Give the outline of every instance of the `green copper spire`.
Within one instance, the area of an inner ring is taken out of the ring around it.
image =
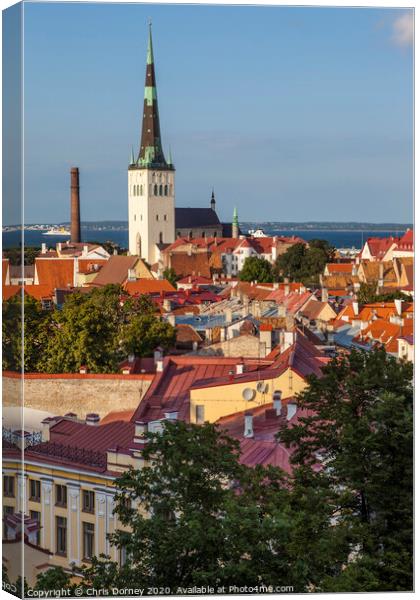
[[[237,208],[235,207],[234,206],[233,217],[233,222],[232,220],[233,225],[239,225],[238,218]]]
[[[149,32],[147,52],[147,58],[143,110],[142,129],[139,154],[138,154],[136,165],[144,168],[167,168],[168,166],[163,152],[160,128],[154,62],[152,39],[151,23],[149,23]]]
[[[154,63],[153,51],[152,36],[152,24],[150,20],[149,23],[149,35],[148,39],[147,58],[147,64],[150,65]]]
[[[171,148],[169,145],[169,150],[168,154],[169,156],[168,160],[168,164],[171,165],[173,164]]]
[[[133,147],[131,148],[130,165],[136,164],[135,163]]]

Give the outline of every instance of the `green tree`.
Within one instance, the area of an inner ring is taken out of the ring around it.
[[[149,434],[143,453],[146,463],[141,470],[129,470],[117,479],[116,510],[119,520],[129,531],[119,530],[110,536],[111,545],[124,550],[128,561],[121,567],[105,557],[98,557],[84,573],[86,585],[97,587],[161,586],[170,588],[172,593],[193,585],[230,586],[278,585],[285,582],[295,586],[295,591],[307,591],[315,572],[310,570],[310,562],[325,566],[324,556],[317,545],[319,560],[308,554],[307,549],[315,547],[315,541],[324,539],[328,523],[322,509],[313,517],[314,497],[300,494],[291,496],[289,480],[280,469],[269,466],[246,467],[239,462],[239,444],[210,423],[201,426],[167,422],[162,434]],[[128,500],[140,502],[141,511],[131,506]],[[311,517],[301,514],[303,509],[308,510]],[[317,503],[323,508],[323,499],[318,498]],[[296,548],[300,555],[296,561]]]
[[[37,575],[37,579],[34,588],[35,590],[44,592],[58,590],[58,591],[65,590],[69,590],[69,595],[73,595],[75,584],[71,584],[72,574],[65,571],[62,567],[56,566],[57,567],[52,567]]]
[[[325,468],[314,478],[313,485],[324,492],[325,503],[329,505],[335,528],[340,538],[348,540],[348,555],[342,569],[334,575],[325,575],[319,585],[323,591],[399,591],[412,589],[412,456],[413,448],[412,425],[412,366],[389,356],[381,349],[367,353],[352,351],[349,356],[335,359],[325,367],[323,378],[309,377],[309,387],[299,395],[299,404],[307,413],[295,426],[282,428],[280,438],[294,450],[292,460],[301,470],[322,460]]]
[[[314,239],[309,241],[308,245],[301,243],[289,247],[286,252],[279,256],[276,261],[273,269],[276,280],[281,280],[282,277],[286,277],[294,281],[309,284],[317,283],[320,275],[323,271],[327,262],[331,261],[334,255],[335,250],[327,241],[323,240]]]
[[[21,294],[17,294],[3,303],[3,321],[2,325],[3,333],[3,370],[21,371],[23,367],[28,372],[35,371],[42,351],[44,342],[43,331],[52,318],[50,311],[43,310],[39,301],[25,294],[23,296],[23,304]],[[22,323],[24,330],[24,335],[22,339]]]
[[[177,287],[177,282],[180,278],[176,273],[176,271],[172,268],[168,268],[163,271],[163,278],[170,282],[176,289]]]
[[[156,347],[160,346],[166,351],[174,346],[176,338],[176,332],[174,327],[169,323],[159,320],[153,315],[146,315],[140,314],[134,316],[126,326],[122,329],[122,338],[123,340],[122,347],[125,354],[133,354],[140,357],[150,356]]]
[[[383,294],[377,294],[378,284],[376,283],[361,283],[360,288],[357,293],[357,298],[359,303],[363,305],[378,302],[391,302],[396,299],[400,299],[402,300],[409,301],[410,299],[408,296],[399,290],[396,290],[392,292]]]
[[[268,283],[273,281],[272,265],[265,259],[258,256],[252,256],[246,258],[244,262],[243,267],[239,274],[240,281],[256,281],[259,283]]]

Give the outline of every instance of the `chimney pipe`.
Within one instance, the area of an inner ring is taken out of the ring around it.
[[[281,412],[281,402],[282,394],[281,390],[277,390],[273,392],[273,408],[275,409],[277,417],[278,416],[280,416]]]
[[[248,412],[246,414],[245,412],[244,433],[244,437],[251,438],[254,436],[253,427],[253,414]]]
[[[76,243],[80,243],[81,239],[80,226],[80,208],[79,185],[79,169],[76,167],[72,167],[71,170],[71,242]]]

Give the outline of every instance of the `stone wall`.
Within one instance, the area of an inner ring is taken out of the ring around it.
[[[24,398],[25,406],[31,408],[49,412],[55,415],[63,415],[68,412],[75,412],[79,418],[84,418],[88,412],[98,413],[101,418],[112,411],[135,410],[151,383],[154,375],[128,375],[112,374],[108,375],[82,374],[25,374],[24,383]],[[3,406],[17,406],[21,404],[21,379],[18,373],[3,372]]]

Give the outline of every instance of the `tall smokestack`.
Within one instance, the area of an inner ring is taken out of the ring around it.
[[[71,242],[77,243],[81,243],[80,224],[80,209],[79,186],[79,169],[76,167],[72,167],[71,170]]]

